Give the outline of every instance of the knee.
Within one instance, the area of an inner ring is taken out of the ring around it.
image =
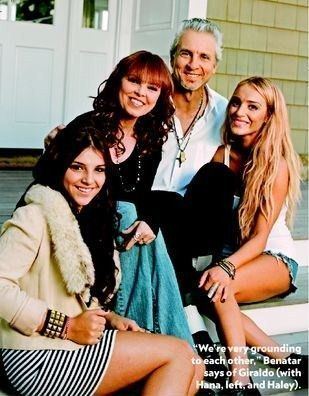
[[[189,343],[185,341],[175,337],[168,337],[168,338],[165,351],[168,355],[168,359],[180,362],[181,361],[184,366],[191,366],[193,371],[193,363],[192,363],[195,356],[195,353],[193,349],[189,344]]]
[[[187,368],[188,372],[190,371],[192,376],[193,383],[196,384],[198,382],[203,380],[205,371],[206,370],[205,365],[203,361],[198,354],[195,353],[192,348],[187,342],[180,340],[178,354],[178,360],[180,357],[182,367]]]
[[[244,290],[239,287],[238,286],[235,282],[230,289],[230,294],[229,292],[230,299],[232,296],[234,300],[238,303],[243,301]]]
[[[206,367],[201,358],[197,355],[195,355],[193,359],[194,367],[194,380],[197,382],[202,381],[204,378]]]
[[[230,303],[232,303],[236,300],[237,302],[237,299],[238,291],[234,291],[236,290],[232,287],[230,287],[228,291],[228,293],[223,303],[220,299],[212,303],[213,305],[214,311],[217,313],[223,312],[229,309]]]
[[[198,388],[198,383],[203,380],[205,371],[205,365],[200,357],[194,352],[192,348],[188,343],[184,341],[179,339],[175,339],[174,350],[172,354],[174,360],[182,369],[186,371],[186,373],[190,373],[192,384]]]
[[[194,352],[192,348],[187,341],[185,341],[175,337],[173,337],[173,347],[174,351],[172,351],[173,353],[173,355],[177,355],[179,357],[177,358],[182,357],[186,360],[190,361],[191,363],[193,356],[194,358]]]

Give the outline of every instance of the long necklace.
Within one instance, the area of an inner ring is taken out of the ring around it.
[[[173,121],[173,129],[176,139],[178,147],[179,150],[176,158],[179,162],[179,167],[181,167],[182,163],[186,160],[186,156],[185,151],[187,147],[191,137],[192,131],[196,122],[197,122],[199,118],[198,117],[202,107],[204,99],[204,89],[203,89],[198,109],[187,129],[185,130],[184,134],[184,138],[179,138],[179,137],[177,133],[174,118]]]
[[[142,167],[142,157],[137,144],[136,147],[137,152],[136,171],[136,177],[134,182],[133,183],[129,183],[129,182],[125,180],[122,169],[122,163],[119,163],[119,158],[121,155],[117,149],[116,145],[114,148],[116,162],[120,183],[123,192],[129,193],[135,191],[137,186],[140,182],[141,181]]]

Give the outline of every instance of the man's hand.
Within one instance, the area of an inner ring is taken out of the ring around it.
[[[44,139],[44,148],[46,149],[54,138],[55,138],[58,133],[65,128],[65,125],[61,124],[59,125],[48,133],[48,134]]]

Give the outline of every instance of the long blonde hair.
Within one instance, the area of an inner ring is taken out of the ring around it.
[[[244,192],[241,205],[239,209],[239,222],[242,241],[249,239],[253,232],[257,216],[260,212],[268,222],[273,218],[274,209],[273,188],[278,171],[281,158],[285,159],[288,167],[289,181],[286,202],[288,207],[287,220],[288,225],[291,226],[295,208],[300,196],[300,160],[293,147],[290,135],[290,131],[287,110],[283,95],[279,89],[270,81],[261,77],[252,77],[242,80],[237,86],[235,91],[240,87],[246,85],[254,88],[266,101],[268,113],[268,119],[262,127],[253,147],[248,161],[243,174],[244,188]],[[228,114],[231,100],[227,107],[227,115],[223,127],[223,140],[225,144],[233,144],[233,136],[230,127],[229,118]]]

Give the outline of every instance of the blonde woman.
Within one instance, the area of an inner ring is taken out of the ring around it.
[[[254,322],[241,312],[238,304],[261,301],[276,296],[284,296],[296,290],[295,281],[298,266],[293,257],[293,241],[287,225],[291,221],[294,208],[300,193],[299,161],[291,143],[286,105],[282,94],[279,89],[268,80],[261,77],[251,77],[238,84],[228,104],[225,122],[223,128],[223,139],[224,145],[219,147],[212,161],[229,168],[236,180],[236,189],[234,193],[234,210],[238,209],[239,234],[240,241],[239,248],[232,253],[228,241],[225,245],[221,257],[203,273],[198,287],[205,290],[213,304],[217,322],[224,344],[230,347],[263,346],[269,347],[268,355],[276,360],[279,368],[297,367],[303,370],[303,376],[296,378],[304,386],[307,381],[305,377],[306,357],[277,351],[279,345],[267,336]],[[226,391],[236,395],[259,394],[258,389],[251,389],[249,368],[246,362],[246,349],[232,348],[229,352],[231,376],[230,381],[239,389]]]

